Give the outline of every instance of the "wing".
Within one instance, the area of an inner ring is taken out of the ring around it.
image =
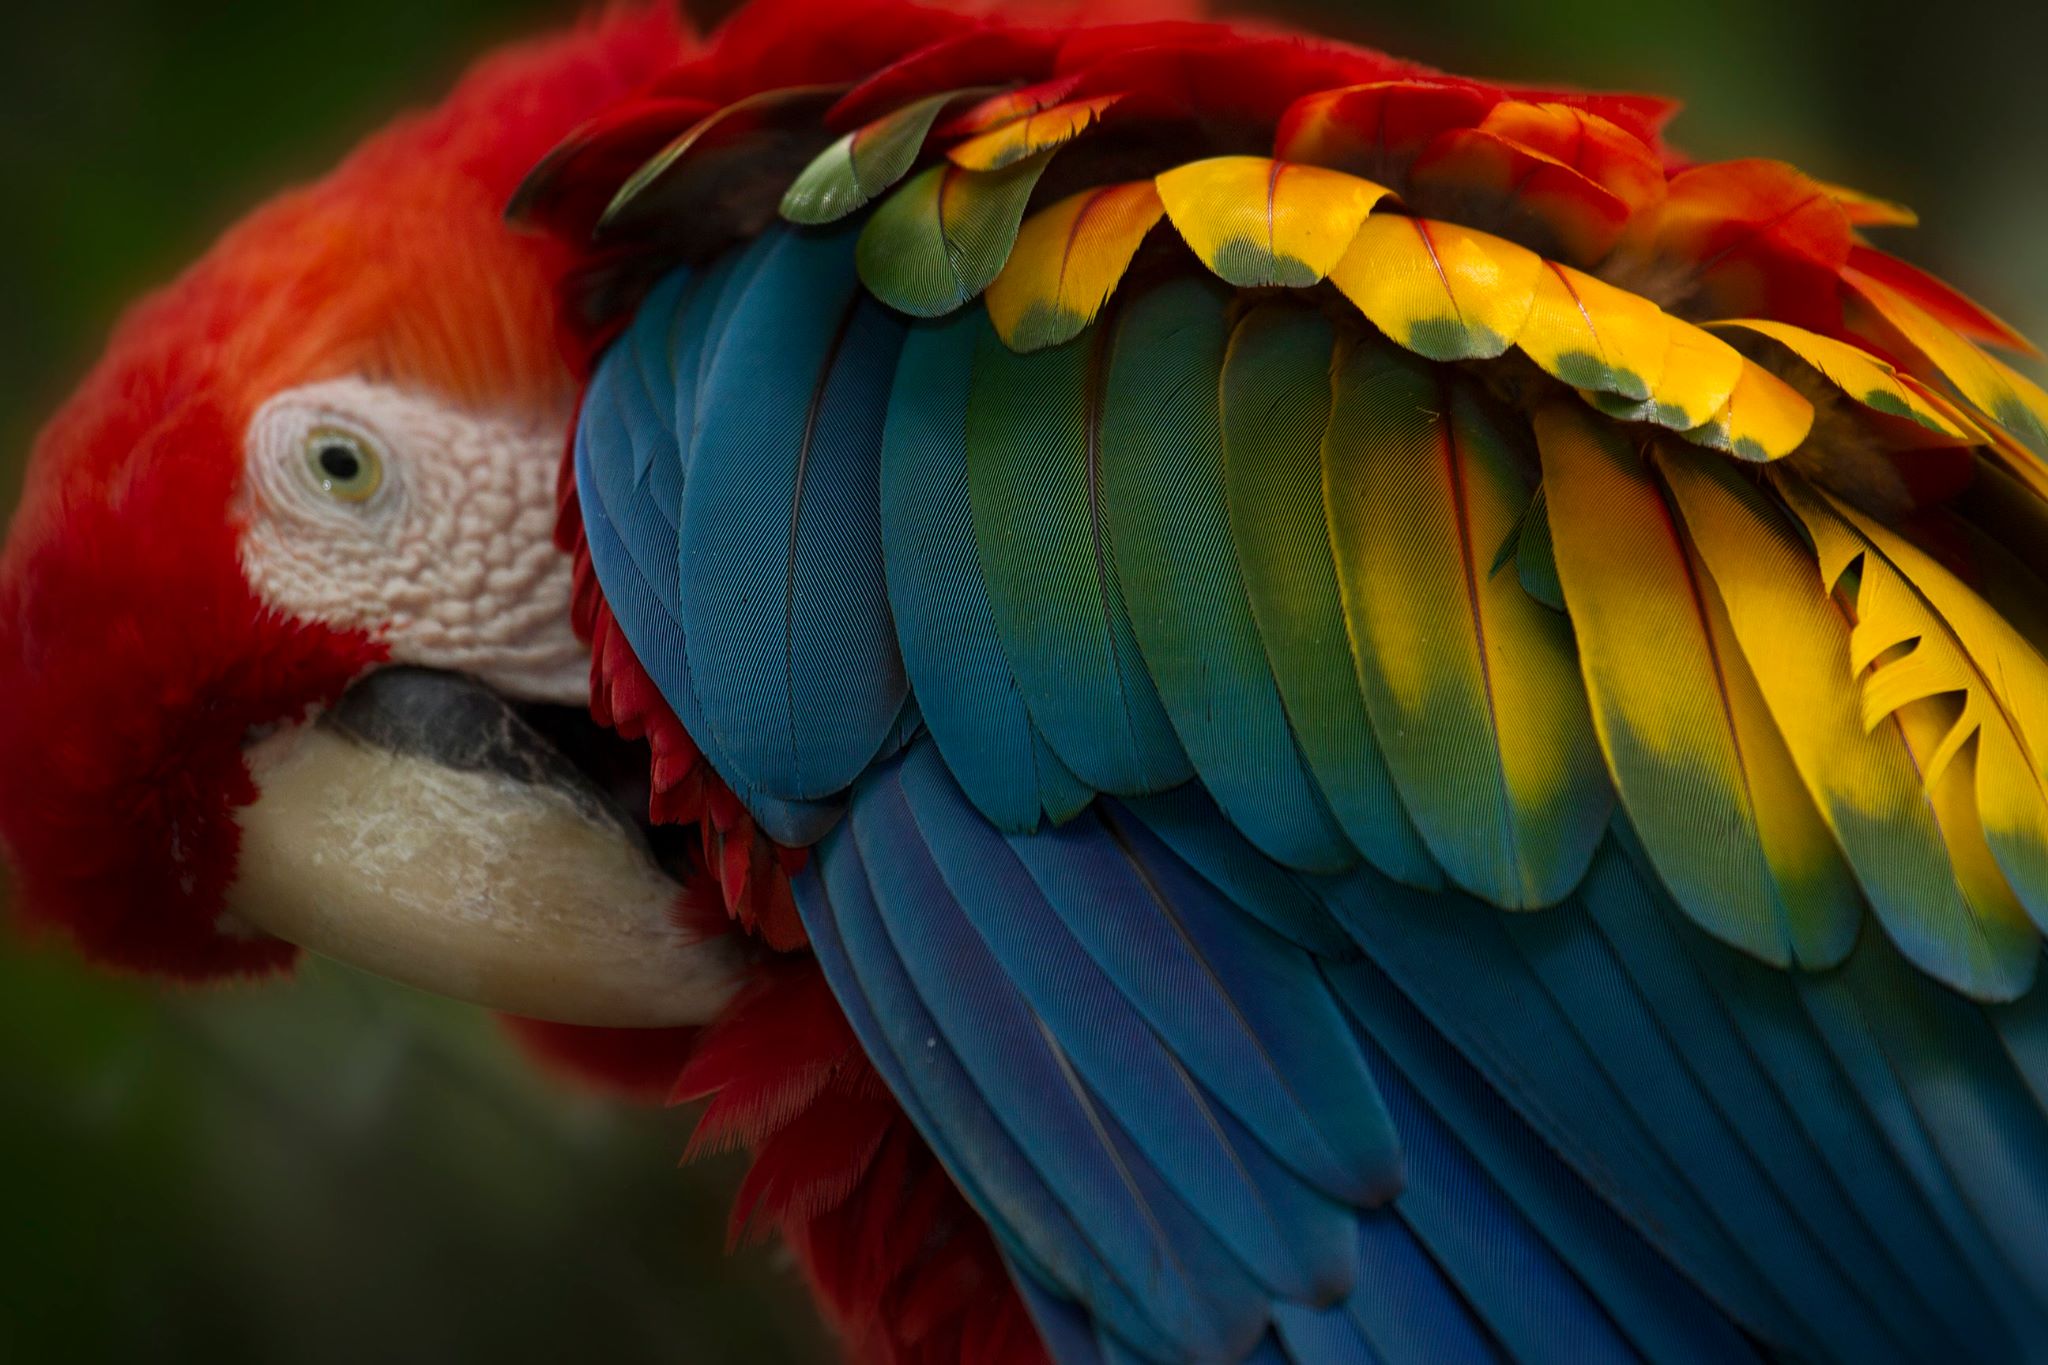
[[[1852,239],[1853,198],[1765,162],[1664,171],[1644,105],[1425,79],[1371,55],[1179,28],[942,36],[841,97],[825,126],[846,131],[770,194],[684,135],[605,211],[630,260],[668,270],[595,366],[575,443],[575,491],[589,562],[622,638],[731,802],[778,843],[812,848],[794,889],[804,931],[876,1067],[993,1232],[1056,1355],[1073,1359],[2017,1359],[2048,1325],[2048,1061],[2034,980],[2048,895],[2048,666],[2041,657],[2044,396],[1974,344],[1996,320]],[[821,102],[808,86],[726,117],[815,149]],[[732,205],[729,236],[663,228],[686,204]]]

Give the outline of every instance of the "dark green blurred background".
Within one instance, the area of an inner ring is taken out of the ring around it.
[[[720,1259],[732,1163],[675,1169],[690,1116],[627,1111],[565,1091],[534,1074],[481,1015],[316,962],[288,985],[175,994],[89,976],[62,951],[8,939],[0,951],[0,1360],[542,1360],[793,1361],[819,1358],[822,1337],[773,1250]],[[78,0],[3,6],[0,48],[0,509],[11,505],[33,428],[84,369],[124,300],[168,275],[271,188],[316,173],[396,108],[432,98],[480,47],[577,12],[572,0],[358,0],[316,7],[255,1]],[[1675,136],[1698,155],[1770,155],[1921,209],[1925,225],[1898,244],[2038,337],[2048,337],[2048,97],[2041,82],[2048,32],[2040,0],[1956,0],[1884,7],[1848,0],[1638,0],[1284,0],[1268,9],[1472,75],[1657,89],[1688,101]]]

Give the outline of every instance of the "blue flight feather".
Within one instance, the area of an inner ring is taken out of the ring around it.
[[[1000,901],[986,881],[1006,850],[957,798],[936,753],[913,749],[901,767],[901,783],[948,876],[1000,959],[1053,972],[1059,965],[1032,934],[1058,934],[1104,973],[1117,1001],[1161,1036],[1167,1047],[1287,1164],[1335,1198],[1366,1204],[1387,1197],[1395,1177],[1395,1138],[1373,1100],[1371,1082],[1346,1026],[1318,980],[1313,959],[1259,927],[1190,875],[1141,828],[1117,829],[1106,810],[1037,836],[1013,836],[1008,847],[1030,880]]]
[[[1984,1008],[1932,983],[1880,936],[1867,933],[1840,973],[1802,981],[1803,992],[1814,1010],[1838,1013],[1837,1033],[1859,1022],[1895,1079],[1936,1156],[2026,1292],[2028,1312],[2016,1324],[2022,1341],[2043,1340],[2040,1304],[2048,1301],[2048,1260],[2041,1231],[2048,1226],[2048,1122],[1992,1026]],[[1969,1077],[1970,1085],[1956,1085],[1958,1075]]]
[[[1262,1064],[1250,1046],[1232,1052],[1192,1037],[1199,1025],[1190,1019],[1169,1028],[1151,1023],[1063,919],[1017,854],[965,803],[927,746],[908,755],[899,776],[910,814],[954,897],[997,963],[1161,1172],[1270,1291],[1292,1297],[1329,1297],[1348,1292],[1353,1273],[1350,1209],[1305,1188],[1299,1176],[1280,1168],[1251,1132],[1279,1127],[1263,1105],[1250,1106],[1262,1122],[1244,1126],[1211,1097],[1211,1075]],[[1117,888],[1105,887],[1099,918],[1129,924],[1158,915],[1140,896],[1115,899]],[[1070,852],[1086,839],[1101,842],[1085,820],[1057,851]],[[1286,1103],[1285,1090],[1274,1086],[1271,1098]]]
[[[1404,1139],[1406,1185],[1393,1207],[1366,1220],[1371,1224],[1398,1217],[1512,1359],[1533,1365],[1543,1361],[1584,1365],[1633,1361],[1635,1353],[1584,1285],[1478,1165],[1453,1132],[1412,1092],[1405,1079],[1391,1067],[1382,1069],[1382,1092]]]
[[[2014,1065],[2044,1112],[2048,1114],[2048,991],[2035,990],[2016,1002],[1991,1008],[1989,1017]]]
[[[888,595],[904,665],[928,727],[964,791],[990,820],[1004,830],[1030,830],[1048,809],[1065,815],[1085,804],[1088,791],[1042,747],[1002,649],[976,564],[965,472],[967,395],[977,336],[990,328],[981,310],[968,310],[943,321],[913,325],[900,357],[884,435],[880,486],[882,535]]]
[[[1546,991],[1559,1002],[1623,1100],[1672,1163],[1707,1200],[1712,1213],[1774,1287],[1833,1348],[1865,1361],[1904,1359],[1905,1351],[1861,1286],[1851,1283],[1789,1202],[1775,1189],[1727,1116],[1718,1109],[1645,1005],[1641,992],[1574,906],[1557,913],[1511,916],[1502,921]],[[1640,884],[1625,858],[1610,848],[1598,855],[1578,900],[1630,895]],[[1623,914],[1648,912],[1642,903],[1618,910]]]
[[[855,326],[859,281],[853,265],[854,234],[783,234],[724,316],[725,325],[703,369],[679,528],[682,616],[700,708],[742,799],[757,791],[787,800],[813,799],[839,792],[875,752],[902,702],[902,688],[880,593],[879,539],[872,519],[874,441],[893,363],[895,325],[873,311],[870,326]],[[818,573],[839,577],[846,596],[824,641],[798,641],[819,624],[805,619]],[[848,652],[820,676],[811,644]],[[869,470],[865,514],[859,511],[863,462]],[[880,354],[849,354],[848,343],[872,345]],[[851,515],[837,525],[817,526],[835,513]],[[824,507],[806,506],[822,492]]]
[[[1400,1076],[1462,1145],[1530,1226],[1540,1234],[1646,1359],[1677,1365],[1708,1365],[1745,1358],[1747,1347],[1722,1312],[1649,1247],[1641,1235],[1614,1213],[1444,1040],[1382,972],[1366,961],[1329,968],[1329,976],[1358,1021],[1375,1074]]]
[[[1666,900],[1647,875],[1648,862],[1632,854],[1632,867],[1616,862],[1602,864],[1582,895],[1594,929],[1605,941],[1718,1115],[1722,1116],[1753,1157],[1773,1190],[1806,1226],[1891,1329],[1916,1354],[1936,1353],[1954,1327],[1938,1323],[1921,1297],[1921,1286],[1883,1248],[1826,1159],[1826,1154],[1799,1125],[1792,1103],[1775,1085],[1678,936],[1676,920],[1650,899]]]
[[[1132,814],[1181,859],[1226,898],[1278,934],[1322,957],[1340,957],[1356,953],[1356,947],[1304,879],[1255,848],[1200,783],[1191,783],[1166,794],[1122,801],[1122,808]]]
[[[871,880],[849,822],[843,822],[818,846],[817,855],[793,885],[804,923],[838,999],[853,1003],[848,1016],[882,1073],[969,1200],[984,1214],[1004,1251],[1035,1279],[1086,1295],[1096,1315],[1151,1353],[1164,1359],[1174,1351],[1150,1301],[1121,1282],[1084,1229],[1053,1194],[1035,1166],[989,1108],[912,982],[880,917]]]
[[[1014,1136],[1040,1175],[1099,1251],[1107,1268],[1124,1283],[1146,1285],[1148,1306],[1184,1353],[1229,1357],[1224,1344],[1241,1339],[1263,1311],[1263,1299],[1204,1275],[1197,1275],[1187,1261],[1202,1252],[1190,1229],[1170,1240],[1159,1229],[1164,1214],[1105,1135],[1095,1099],[1081,1084],[1060,1041],[1033,1012],[960,910],[890,769],[865,780],[849,811],[850,827],[864,865],[888,869],[887,882],[872,887],[882,924],[903,969],[989,1108]]]
[[[1327,886],[1330,905],[1373,961],[1509,1104],[1625,1217],[1717,1299],[1759,1332],[1778,1340],[1806,1343],[1795,1312],[1721,1224],[1702,1193],[1668,1159],[1573,1027],[1569,1014],[1549,995],[1505,930],[1503,913],[1465,898],[1418,894],[1363,869]],[[1559,906],[1539,913],[1546,918],[1567,912]]]
[[[1943,1196],[1924,1184],[1925,1167],[1908,1161],[1873,1112],[1801,1002],[1794,978],[1713,940],[1687,923],[1667,924],[1699,966],[1781,1096],[1785,1096],[1814,1151],[1838,1173],[1839,1182],[1896,1263],[1906,1270],[1915,1294],[1938,1315],[1951,1341],[1968,1345],[1971,1355],[1993,1359],[2013,1349],[2003,1318],[1978,1271],[1993,1260],[1982,1234],[1951,1194]]]
[[[1292,1359],[1305,1365],[1329,1361],[1355,1362],[1359,1365],[1404,1365],[1408,1361],[1445,1365],[1504,1365],[1507,1359],[1405,1223],[1391,1212],[1361,1221],[1358,1232],[1362,1271],[1360,1288],[1344,1303],[1320,1310],[1284,1304],[1276,1310],[1276,1327]]]

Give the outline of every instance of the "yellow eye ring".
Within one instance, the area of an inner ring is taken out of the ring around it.
[[[304,447],[306,463],[315,487],[337,500],[353,503],[363,502],[375,494],[383,483],[382,461],[374,445],[357,434],[335,427],[319,427],[307,434]]]

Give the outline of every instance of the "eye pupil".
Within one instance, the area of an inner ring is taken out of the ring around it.
[[[377,493],[384,481],[379,450],[373,442],[342,427],[320,427],[307,433],[301,446],[304,470],[316,490],[324,496],[349,504],[364,504]]]
[[[338,481],[346,482],[354,480],[361,473],[362,461],[357,452],[345,445],[337,443],[331,443],[321,447],[317,456],[318,465],[323,474]]]

